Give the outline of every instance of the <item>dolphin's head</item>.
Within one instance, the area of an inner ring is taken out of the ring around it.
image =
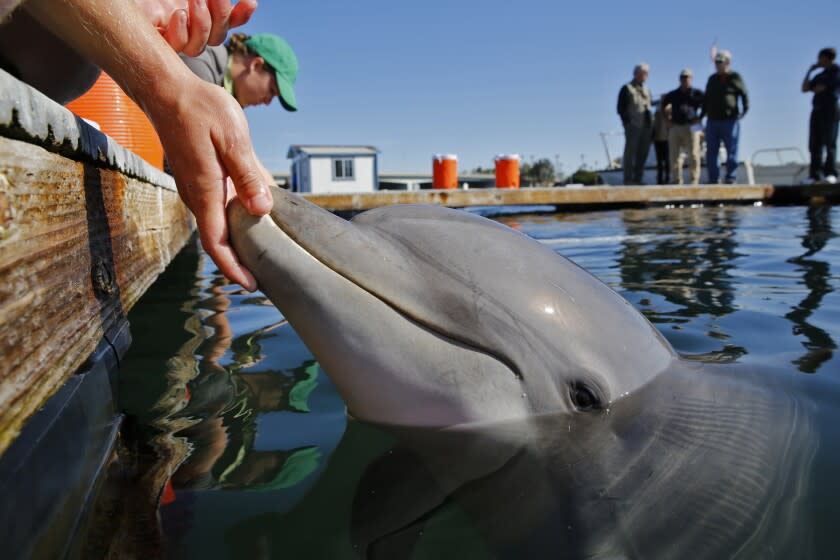
[[[608,408],[610,404],[644,385],[676,359],[673,351],[659,333],[625,300],[580,267],[532,239],[498,223],[460,211],[429,206],[391,206],[363,213],[348,222],[286,191],[272,189],[275,205],[270,215],[255,219],[236,201],[228,208],[232,241],[241,261],[257,278],[260,288],[287,318],[336,385],[355,417],[390,424],[438,426],[523,416],[541,412],[590,413]]]

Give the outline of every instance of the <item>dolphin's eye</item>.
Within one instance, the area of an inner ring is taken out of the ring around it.
[[[584,383],[579,381],[575,381],[570,384],[570,397],[575,407],[581,411],[585,411],[598,410],[602,408],[601,400],[597,395],[596,391]]]

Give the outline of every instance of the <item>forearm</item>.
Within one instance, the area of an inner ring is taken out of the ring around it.
[[[814,68],[812,68],[807,71],[802,83],[801,90],[803,93],[807,93],[811,91],[811,74]]]
[[[165,112],[165,105],[180,93],[184,75],[190,74],[179,58],[131,0],[29,0],[23,5],[25,9],[43,25],[84,56],[88,58],[110,75],[148,114]]]

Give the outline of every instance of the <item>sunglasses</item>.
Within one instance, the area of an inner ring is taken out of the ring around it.
[[[726,60],[724,59],[716,59],[715,62],[717,64],[721,64],[726,62]]]

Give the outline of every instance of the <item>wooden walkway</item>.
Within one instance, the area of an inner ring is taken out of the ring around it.
[[[360,211],[396,204],[430,204],[451,207],[538,205],[550,205],[559,210],[586,210],[633,206],[704,203],[745,203],[764,202],[772,204],[783,204],[817,202],[840,202],[840,185],[792,186],[752,185],[717,185],[683,186],[665,186],[592,187],[572,188],[561,187],[547,188],[392,191],[349,194],[311,194],[303,195],[310,201],[332,211]]]

